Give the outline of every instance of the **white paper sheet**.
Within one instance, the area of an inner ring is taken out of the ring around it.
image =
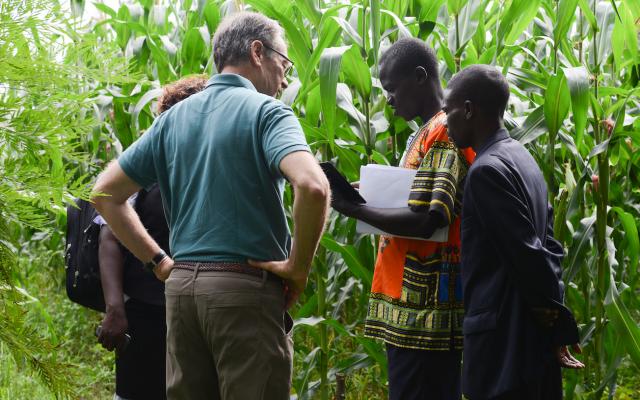
[[[373,164],[369,164],[360,168],[360,187],[359,191],[362,197],[367,201],[368,206],[380,208],[396,208],[407,207],[411,186],[415,177],[417,170]],[[389,236],[394,236],[380,230],[370,225],[358,220],[356,228],[357,232],[368,234],[383,234]],[[433,236],[428,239],[420,238],[412,238],[417,239],[444,242],[448,241],[448,226],[434,232]]]

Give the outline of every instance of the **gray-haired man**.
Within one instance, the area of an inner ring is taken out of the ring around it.
[[[98,180],[95,190],[111,196],[94,198],[96,207],[118,237],[138,258],[151,264],[156,275],[165,282],[168,333],[167,342],[167,399],[288,399],[292,357],[291,320],[285,311],[305,287],[310,266],[325,221],[329,195],[328,183],[308,147],[299,124],[291,109],[273,98],[286,85],[285,72],[291,67],[281,28],[276,22],[255,13],[240,13],[222,22],[214,37],[214,62],[221,73],[211,78],[205,90],[178,104],[157,118],[148,132],[108,167]],[[126,199],[141,186],[147,187],[159,182],[171,232],[170,245],[175,261],[166,256],[146,232]],[[293,212],[294,232],[292,244],[282,203],[284,177],[290,182],[295,192]]]

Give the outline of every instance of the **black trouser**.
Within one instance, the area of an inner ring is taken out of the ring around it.
[[[561,369],[555,361],[552,366],[548,366],[544,371],[544,375],[538,380],[524,385],[516,389],[512,390],[490,399],[491,400],[559,400],[563,399]]]
[[[166,351],[166,331],[165,310],[163,306],[150,305],[130,298],[125,304],[125,308],[131,340],[127,348],[116,357],[116,394],[128,400],[159,400],[166,399],[166,367],[165,363]]]
[[[461,351],[432,351],[401,348],[388,344],[386,346],[388,360],[389,400],[461,400]]]

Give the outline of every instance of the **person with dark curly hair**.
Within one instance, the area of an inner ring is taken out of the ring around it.
[[[179,102],[201,91],[206,87],[208,79],[206,75],[200,74],[185,77],[175,82],[168,84],[163,87],[163,92],[158,101],[157,109],[160,114],[166,111]]]
[[[166,395],[165,372],[166,334],[164,284],[152,274],[144,270],[142,263],[122,246],[102,217],[98,216],[95,222],[101,225],[99,248],[99,256],[101,279],[106,307],[106,313],[101,324],[98,340],[109,351],[116,350],[116,393],[113,400],[165,399]],[[138,191],[129,200],[147,230],[165,252],[169,253],[169,230],[164,214],[163,204],[158,185],[154,184],[151,188]],[[203,90],[207,82],[206,76],[197,75],[184,78],[165,86],[158,102],[158,112],[163,113],[179,102],[194,94]]]

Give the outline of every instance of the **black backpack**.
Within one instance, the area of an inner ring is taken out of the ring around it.
[[[97,311],[105,312],[105,305],[101,283],[98,254],[100,226],[94,222],[94,218],[98,215],[92,204],[84,200],[78,199],[75,206],[71,204],[67,209],[67,223],[65,259],[66,269],[66,289],[69,299],[74,302]]]

